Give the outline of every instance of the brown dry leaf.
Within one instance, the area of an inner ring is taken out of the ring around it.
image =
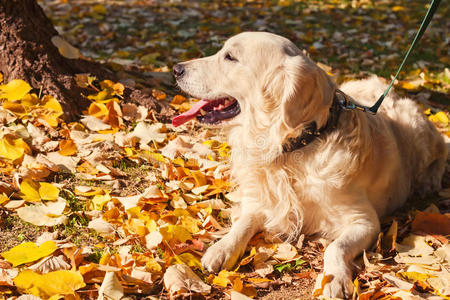
[[[396,249],[396,241],[398,229],[398,222],[395,220],[394,220],[391,225],[387,233],[383,237],[381,242],[382,244],[383,249],[385,249],[389,251],[392,251]]]
[[[114,234],[115,232],[115,228],[109,223],[105,221],[101,218],[96,218],[89,222],[88,227],[88,228],[93,229],[99,233],[103,235],[109,236]]]
[[[81,118],[81,123],[82,123],[89,129],[93,131],[97,131],[106,130],[111,128],[111,125],[108,124],[97,118],[93,116],[83,116],[82,120]]]
[[[165,133],[162,133],[163,127],[162,123],[151,124],[144,122],[139,122],[135,128],[133,132],[134,136],[140,139],[140,141],[141,145],[145,145],[152,141],[154,141],[160,143],[164,142],[167,136]]]
[[[69,44],[69,43],[59,36],[52,36],[51,41],[55,47],[57,47],[60,54],[65,57],[71,59],[76,59],[80,58],[80,53],[78,49]]]
[[[3,109],[4,108],[0,107],[0,124],[9,124],[15,121],[17,118],[15,115],[8,111]]]
[[[233,290],[232,292],[231,290],[231,300],[248,300],[253,299],[237,291]]]
[[[70,270],[71,268],[70,264],[68,264],[65,260],[63,255],[58,255],[60,256],[51,256],[44,258],[40,261],[37,263],[30,266],[28,268],[41,274],[45,274],[49,272],[63,270]]]
[[[92,85],[93,82],[96,78],[93,76],[88,76],[91,74],[75,74],[74,78],[78,86],[83,87],[81,88],[86,88]]]
[[[206,294],[210,293],[211,289],[209,285],[205,283],[187,266],[183,264],[177,264],[169,267],[166,271],[163,278],[165,288],[168,290],[171,295],[183,293],[195,292],[199,293]]]
[[[51,153],[47,153],[44,157],[54,163],[62,172],[69,173],[76,173],[76,167],[78,163],[80,160],[80,158],[76,157],[63,156],[57,152],[49,152]]]
[[[13,277],[10,269],[6,270],[2,268],[0,268],[0,286],[14,286]],[[15,274],[13,275],[18,275],[16,274]]]
[[[145,120],[148,114],[148,109],[143,106],[137,106],[136,104],[130,103],[126,103],[122,105],[122,109],[123,117],[126,120],[134,122],[139,122]]]
[[[66,223],[68,219],[67,216],[63,215],[62,214],[66,206],[66,200],[61,198],[55,202],[51,202],[44,204],[40,203],[35,205],[31,205],[23,207],[17,209],[18,216],[23,220],[27,222],[31,223],[37,226],[53,226]]]
[[[419,232],[431,234],[445,235],[450,235],[450,217],[446,215],[438,214],[440,213],[424,212],[418,212],[415,218],[412,223],[411,227],[412,231],[417,233]]]
[[[163,238],[163,236],[158,231],[154,231],[152,232],[151,232],[145,236],[146,245],[147,249],[151,249],[155,248],[162,242]]]
[[[413,284],[412,284],[397,277],[391,274],[383,274],[382,276],[387,282],[396,287],[403,290],[410,290],[413,288]]]
[[[99,295],[97,299],[99,300],[108,299],[121,299],[124,295],[123,287],[122,286],[115,273],[116,272],[106,272],[102,284],[99,289],[98,293]]]
[[[288,243],[283,243],[279,245],[278,244],[275,254],[272,256],[276,259],[283,261],[287,261],[295,259],[298,255],[297,251],[295,247]]]

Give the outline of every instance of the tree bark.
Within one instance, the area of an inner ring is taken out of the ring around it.
[[[51,38],[58,34],[38,3],[34,0],[0,0],[0,71],[4,76],[4,81],[7,82],[13,79],[22,79],[26,81],[33,87],[57,98],[64,108],[66,120],[74,120],[89,103],[82,95],[89,92],[77,85],[74,79],[74,74],[89,73],[100,79],[118,80],[114,73],[102,65],[98,63],[81,59],[70,59],[63,57],[52,43]],[[131,102],[136,102],[151,109],[157,118],[160,114],[167,114],[167,108],[162,107],[153,97],[132,88],[127,88],[125,94]]]

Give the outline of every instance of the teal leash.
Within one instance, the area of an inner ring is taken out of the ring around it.
[[[441,1],[442,0],[432,0],[432,1],[428,10],[413,41],[402,62],[398,69],[396,74],[387,88],[382,95],[372,107],[363,106],[355,103],[346,101],[348,103],[341,104],[343,108],[349,110],[356,109],[371,113],[376,114],[378,110],[384,99],[393,85],[405,63],[408,57],[418,42],[422,37],[430,22]]]

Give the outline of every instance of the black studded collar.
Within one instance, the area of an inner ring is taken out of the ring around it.
[[[330,108],[329,116],[326,124],[322,127],[318,129],[315,121],[307,125],[299,136],[293,138],[289,138],[283,146],[283,153],[292,152],[296,150],[300,149],[306,146],[312,142],[317,138],[335,129],[337,125],[342,107],[343,96],[345,99],[345,95],[341,91],[337,90],[333,99],[333,102]]]

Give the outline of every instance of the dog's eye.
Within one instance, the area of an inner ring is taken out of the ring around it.
[[[232,61],[237,61],[237,59],[233,57],[230,53],[226,53],[225,58],[225,60]]]

